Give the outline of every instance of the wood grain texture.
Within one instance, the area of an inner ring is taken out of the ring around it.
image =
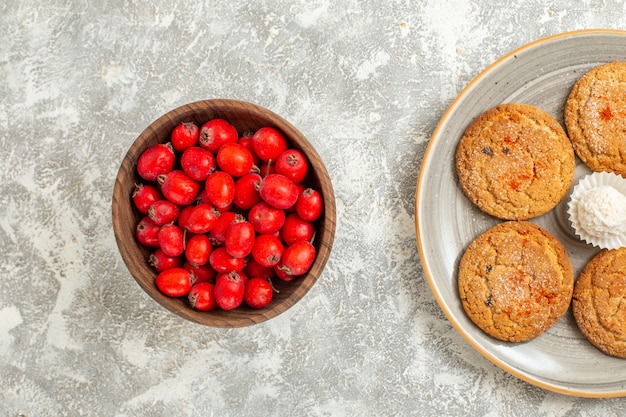
[[[311,143],[292,125],[283,118],[268,110],[250,103],[225,99],[213,99],[186,104],[163,115],[144,130],[130,148],[122,162],[115,183],[112,201],[112,222],[117,245],[128,270],[143,290],[162,306],[181,317],[206,326],[227,328],[248,326],[268,320],[284,312],[300,300],[312,287],[319,277],[331,253],[336,225],[336,214],[334,193],[331,180],[323,162]],[[309,159],[311,167],[305,182],[321,192],[324,202],[324,214],[318,222],[314,244],[317,252],[317,257],[309,273],[289,283],[277,279],[272,281],[277,290],[271,304],[265,309],[256,310],[243,306],[231,311],[216,310],[209,312],[201,312],[191,309],[185,298],[171,298],[160,293],[155,284],[156,272],[147,262],[151,251],[139,244],[135,237],[136,224],[142,216],[133,206],[132,195],[135,185],[143,181],[136,172],[136,163],[142,151],[153,144],[167,142],[174,127],[183,122],[192,121],[199,125],[213,118],[223,118],[235,126],[239,133],[252,132],[263,126],[271,126],[281,131],[289,141],[291,147],[301,150]]]

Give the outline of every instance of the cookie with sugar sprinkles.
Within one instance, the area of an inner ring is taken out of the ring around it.
[[[468,317],[483,331],[496,339],[512,342],[522,342],[530,340],[542,334],[552,327],[568,310],[573,292],[573,269],[565,248],[561,242],[546,230],[528,221],[509,221],[500,223],[484,232],[470,243],[460,261],[458,273],[458,289],[462,305]]]
[[[572,308],[577,325],[588,340],[597,348],[606,354],[626,359],[626,247],[612,250],[604,249],[590,260],[579,274],[577,278],[573,295]]]
[[[561,125],[550,115],[536,106],[518,103],[510,103],[497,106],[484,112],[469,125],[457,146],[455,164],[460,186],[470,201],[483,211],[497,218],[508,220],[525,220],[545,214],[556,206],[566,194],[573,180],[575,165],[575,156],[571,143]]]
[[[613,172],[620,175],[626,175],[626,62],[611,62],[593,68],[583,75],[574,85],[567,99],[564,110],[564,120],[567,131],[577,156],[589,167],[595,172]]]

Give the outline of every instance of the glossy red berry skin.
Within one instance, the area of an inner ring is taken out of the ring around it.
[[[174,149],[177,151],[182,152],[186,149],[197,145],[199,137],[199,129],[197,125],[193,122],[186,122],[180,124],[173,129],[170,140]]]
[[[141,214],[147,215],[150,207],[153,203],[164,198],[158,188],[152,185],[146,184],[136,184],[132,197],[134,205],[138,209]]]
[[[190,273],[186,270],[182,268],[171,268],[158,274],[155,281],[157,288],[164,294],[171,297],[181,297],[187,295],[191,289],[192,285],[192,278]]]
[[[216,279],[214,292],[216,304],[223,310],[231,310],[238,307],[242,304],[244,295],[245,285],[244,280],[239,273],[234,271],[227,273],[219,274]]]
[[[221,146],[226,143],[234,143],[238,141],[238,131],[229,122],[223,119],[212,119],[203,124],[200,129],[199,145],[216,155]]]
[[[192,179],[200,182],[205,180],[216,168],[216,163],[214,155],[207,150],[200,147],[195,146],[186,149],[183,153],[180,158],[181,169]]]
[[[192,308],[199,311],[210,311],[216,309],[217,305],[214,294],[214,284],[207,282],[201,282],[193,285],[188,294],[188,300]]]
[[[142,178],[148,181],[155,181],[160,176],[169,173],[174,167],[176,159],[171,143],[166,144],[156,144],[149,147],[142,152],[137,162],[137,172]]]
[[[282,209],[287,209],[293,206],[297,202],[299,190],[297,186],[293,181],[281,174],[270,174],[262,179],[259,191],[261,198],[266,202],[274,207]]]
[[[248,280],[246,283],[244,291],[244,302],[252,308],[257,309],[265,307],[270,303],[273,297],[273,289],[270,283],[264,279],[259,277],[255,277]]]
[[[300,151],[296,149],[288,149],[279,155],[276,161],[275,166],[276,173],[284,175],[297,184],[302,182],[306,177],[309,167],[308,161],[305,155]]]
[[[149,216],[144,216],[138,223],[136,227],[136,237],[139,242],[143,245],[149,248],[158,248],[159,246],[158,236],[161,226],[155,223]]]
[[[255,132],[252,137],[252,147],[256,155],[263,161],[276,160],[277,157],[289,147],[287,141],[281,132],[271,127],[262,127]]]
[[[199,183],[191,178],[181,170],[174,170],[169,173],[159,177],[158,181],[161,187],[161,191],[165,198],[178,205],[183,206],[192,204],[196,199],[201,187]]]

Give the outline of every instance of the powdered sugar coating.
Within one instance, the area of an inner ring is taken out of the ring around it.
[[[578,80],[569,94],[564,113],[564,119],[568,133],[577,156],[594,171],[614,172],[622,175],[626,174],[626,103],[626,62],[611,62],[594,68],[589,71]]]

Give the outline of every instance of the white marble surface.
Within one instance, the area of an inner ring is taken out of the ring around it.
[[[535,39],[574,29],[626,27],[624,2],[567,0],[510,2],[478,0],[378,1],[373,0],[215,1],[26,1],[3,1],[0,10],[0,416],[443,416],[621,416],[626,412],[626,399],[586,399],[560,395],[531,385],[505,373],[472,349],[449,324],[430,292],[421,269],[415,240],[413,205],[418,170],[428,139],[448,104],[471,79],[498,57]],[[251,101],[279,113],[307,135],[326,163],[336,191],[338,222],[333,255],[317,285],[294,307],[268,323],[235,330],[212,329],[186,322],[153,303],[132,279],[118,254],[111,226],[111,196],[117,168],[131,143],[146,125],[173,107],[196,100],[222,97]]]

